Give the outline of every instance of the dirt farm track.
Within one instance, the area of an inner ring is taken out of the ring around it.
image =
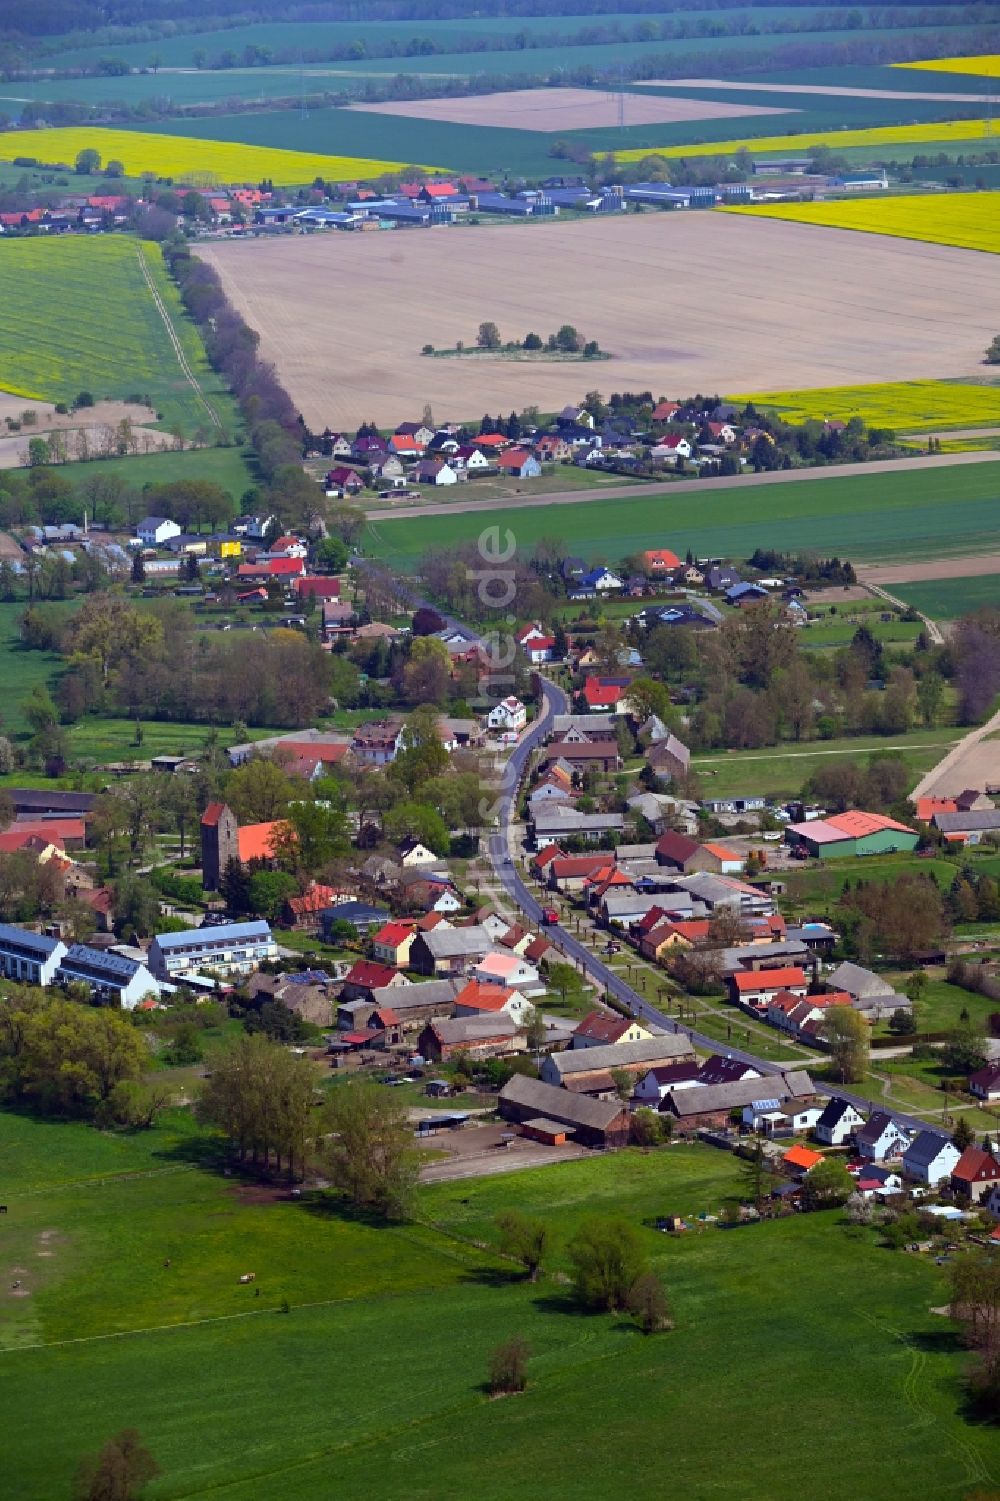
[[[971,251],[803,225],[706,212],[576,221],[353,234],[335,233],[200,245],[196,252],[215,268],[311,427],[354,428],[366,419],[384,425],[415,417],[429,401],[438,420],[469,420],[531,404],[553,411],[595,387],[603,391],[651,389],[655,395],[797,388],[976,374],[992,327],[983,311],[995,302],[995,258]],[[597,363],[513,363],[423,357],[421,347],[473,343],[481,320],[495,320],[504,339],[549,333],[567,321],[616,357]]]

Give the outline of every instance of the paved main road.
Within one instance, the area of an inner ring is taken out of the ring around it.
[[[941,468],[1000,461],[1000,451],[976,451],[965,453],[921,455],[906,459],[875,461],[863,464],[845,464],[744,475],[729,482],[718,479],[708,481],[700,480],[657,481],[560,492],[528,490],[505,499],[450,498],[439,502],[396,508],[366,509],[365,514],[370,521],[377,522],[476,512],[493,512],[500,523],[506,510],[537,505],[563,505],[645,497],[660,498],[696,492],[706,501],[719,491],[769,485],[908,472],[932,467]],[[474,491],[474,481],[467,488]]]
[[[552,716],[568,712],[568,696],[556,684],[541,678],[542,702],[539,714],[517,745],[508,761],[502,784],[504,811],[501,829],[490,836],[487,849],[496,877],[512,901],[536,926],[541,922],[542,908],[522,878],[512,858],[511,826],[516,815],[517,793],[533,752],[544,740]],[[592,980],[639,1016],[667,1032],[683,1032],[703,1051],[718,1052],[720,1042],[676,1021],[654,1007],[562,926],[547,930],[550,940],[570,958],[581,964]],[[747,1051],[727,1046],[726,1054],[758,1069],[763,1075],[780,1073],[791,1067],[764,1060]],[[817,1092],[846,1100],[867,1111],[886,1108],[885,1102],[874,1101],[843,1089],[831,1089],[817,1083]],[[894,1118],[915,1130],[930,1129],[945,1138],[950,1134],[941,1127],[891,1109]]]

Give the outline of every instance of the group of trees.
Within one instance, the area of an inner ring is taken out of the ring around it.
[[[149,1125],[147,1106],[157,1104],[142,1094],[138,1084],[150,1060],[147,1047],[141,1035],[122,1014],[34,988],[13,986],[7,989],[0,1013],[0,1095],[9,1102],[42,1110],[48,1114],[72,1116],[107,1123],[118,1120]]]
[[[845,938],[859,956],[867,958],[878,952],[908,963],[920,954],[939,946],[949,928],[944,898],[937,884],[931,877],[920,874],[905,873],[885,881],[866,881],[859,878],[853,887],[847,882],[840,903]]]
[[[286,1171],[290,1177],[303,1172],[308,1148],[315,1135],[316,1097],[314,1070],[308,1062],[259,1034],[240,1037],[229,1049],[218,1054],[197,1103],[199,1118],[217,1127],[227,1137],[240,1160],[265,1169],[273,1165],[276,1172]]]
[[[639,1235],[633,1226],[621,1220],[592,1218],[582,1223],[566,1248],[572,1267],[572,1280],[578,1300],[587,1308],[612,1312],[630,1311],[646,1334],[673,1326],[662,1281],[651,1269]],[[514,1210],[502,1212],[496,1220],[501,1252],[522,1266],[528,1280],[534,1282],[553,1247],[552,1235],[543,1221]]]
[[[519,349],[530,352],[545,351],[564,354],[580,354],[587,358],[598,358],[602,354],[597,340],[586,341],[573,325],[565,324],[545,338],[532,331],[519,341],[504,342],[496,322],[484,321],[479,326],[476,341],[477,348],[489,351],[513,351]]]

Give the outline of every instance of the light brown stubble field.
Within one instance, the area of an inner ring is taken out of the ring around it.
[[[439,421],[471,419],[532,404],[555,411],[595,387],[603,392],[650,389],[656,395],[804,388],[977,374],[991,328],[983,321],[995,300],[995,259],[962,249],[720,213],[653,213],[588,221],[318,235],[199,245],[195,252],[214,266],[311,427],[355,428],[365,419],[387,426],[419,415],[428,401]],[[567,321],[616,357],[607,362],[549,363],[423,357],[421,347],[473,343],[482,320],[494,320],[506,340],[551,332]]]
[[[558,88],[530,90],[514,90],[479,96],[354,105],[356,111],[488,127],[527,129],[544,132],[615,127],[619,122],[619,94],[579,88]],[[625,118],[627,125],[647,125],[746,116],[796,113],[795,109],[781,106],[766,107],[688,98],[644,97],[629,93],[625,99]]]

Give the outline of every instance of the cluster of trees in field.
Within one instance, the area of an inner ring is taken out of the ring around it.
[[[0,1009],[0,1097],[11,1104],[52,1114],[93,1120],[100,1124],[150,1125],[169,1093],[140,1083],[151,1059],[142,1034],[118,1011],[83,1004],[88,997],[69,986],[67,997],[25,986],[10,986],[5,989],[4,1005]]]
[[[520,340],[504,341],[497,324],[490,319],[479,324],[474,349],[479,351],[514,353],[520,351],[535,353],[547,352],[553,354],[578,355],[586,359],[599,358],[603,355],[597,340],[584,340],[574,325],[565,324],[545,338],[532,330]],[[465,344],[460,340],[454,347],[454,353],[470,352]],[[432,354],[436,352],[432,344],[423,347],[423,354]],[[513,421],[518,421],[512,413]],[[515,436],[508,432],[506,436]]]

